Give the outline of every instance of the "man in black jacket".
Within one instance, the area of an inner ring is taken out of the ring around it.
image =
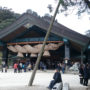
[[[55,84],[58,83],[62,82],[62,80],[60,72],[57,68],[55,71],[55,73],[53,77],[54,80],[51,81],[49,87],[47,88],[52,89]]]
[[[87,63],[84,68],[84,85],[87,86],[88,85],[89,75],[89,65]]]
[[[79,72],[80,80],[80,84],[83,84],[84,76],[84,66],[81,64],[79,68]]]

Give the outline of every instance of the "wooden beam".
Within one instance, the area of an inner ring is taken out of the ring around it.
[[[11,43],[7,43],[7,45],[16,45],[19,44],[17,45],[29,44],[38,44],[43,43],[43,41],[33,42],[35,41],[31,42],[23,42]],[[62,41],[48,41],[45,43],[65,43]]]

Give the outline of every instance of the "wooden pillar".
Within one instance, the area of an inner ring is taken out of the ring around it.
[[[49,27],[46,34],[44,41],[43,40],[43,45],[38,56],[35,66],[33,72],[31,76],[31,78],[28,85],[31,86],[32,86],[33,81],[37,70],[38,68],[39,63],[42,55],[43,55],[44,47],[45,49],[46,42],[48,39],[50,33],[52,29],[54,21],[58,11],[61,1],[62,0],[59,0],[58,4],[55,11],[54,16],[53,16]]]
[[[87,56],[87,60],[90,65],[90,48],[88,48]]]
[[[63,40],[65,44],[65,49],[64,53],[65,51],[64,58],[66,60],[70,60],[70,47],[68,39],[64,38],[63,39]]]
[[[83,50],[81,48],[81,64],[83,64]]]
[[[68,65],[67,65],[70,59],[70,53],[69,42],[65,43],[65,61],[66,67],[65,72],[69,71],[68,70]]]
[[[70,59],[70,51],[69,44],[65,43],[65,59],[71,60]]]
[[[4,64],[7,65],[8,65],[8,51],[6,43],[3,47],[2,56],[2,62],[6,63]]]

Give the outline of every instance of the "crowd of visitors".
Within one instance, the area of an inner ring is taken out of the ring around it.
[[[47,68],[44,62],[40,61],[39,68],[41,70],[46,70]]]
[[[20,72],[24,71],[23,72],[29,71],[33,69],[35,65],[35,63],[31,63],[30,61],[28,62],[22,62],[18,61],[20,62],[15,62],[13,65],[14,73]],[[62,73],[65,73],[66,64],[64,63],[57,63],[59,64],[55,64],[55,68],[54,66],[53,69],[58,68],[58,70],[62,71]],[[39,70],[46,71],[48,68],[46,64],[47,63],[45,63],[41,61],[40,62],[38,68]],[[2,72],[7,72],[7,67],[8,69],[7,64],[6,66],[3,62],[2,67]]]
[[[88,80],[90,79],[90,65],[88,64],[81,64],[79,68],[79,71],[80,83],[81,84],[85,86],[89,85],[88,84]]]
[[[88,86],[88,81],[90,78],[90,64],[81,64],[79,63],[77,67],[78,67],[80,80],[80,84],[85,85],[83,86]],[[16,62],[13,64],[14,72],[15,73],[16,73],[19,72],[17,73],[30,71],[34,68],[35,64],[34,62],[33,65],[30,61],[25,63],[20,62]],[[54,80],[55,78],[56,80],[59,74],[60,78],[58,79],[59,81],[60,82],[62,82],[61,77],[60,71],[62,71],[62,73],[65,73],[66,67],[67,65],[64,63],[58,63],[55,68],[56,68],[56,71],[53,77]],[[40,61],[38,68],[38,69],[42,70],[46,70],[47,68],[46,64],[44,62]],[[2,63],[2,72],[7,72],[7,65],[4,64],[6,63]],[[49,88],[52,88],[53,87],[56,82],[57,84],[58,80],[57,82],[55,80],[51,81],[51,82],[49,86]],[[69,67],[70,69],[70,66],[74,66],[73,65],[69,65]]]
[[[29,72],[32,68],[30,61],[29,63],[24,63],[18,62],[20,63],[15,62],[17,63],[14,63],[13,69],[14,67],[14,73],[18,73],[17,72],[19,73],[23,71],[26,72],[28,70]]]
[[[35,64],[36,63],[31,63],[30,61],[28,62],[23,62],[25,63],[19,62],[15,62],[13,66],[14,70],[14,73],[21,72],[23,71],[24,72],[30,71],[34,68]],[[40,63],[38,67],[39,70],[41,70],[45,71],[47,69],[45,63],[41,61],[40,62]]]

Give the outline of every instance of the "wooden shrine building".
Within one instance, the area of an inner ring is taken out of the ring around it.
[[[9,57],[10,58],[13,60],[16,58],[11,58],[12,57],[16,57],[17,55],[25,59],[25,58],[29,58],[32,62],[32,60],[36,60],[37,57],[39,52],[45,36],[50,23],[50,19],[47,18],[49,17],[41,17],[34,15],[31,13],[25,13],[19,17],[16,21],[7,27],[0,31],[0,51],[1,51],[3,55],[2,56],[2,60],[5,61],[6,64],[8,64]],[[90,38],[89,38],[74,31],[56,22],[54,24],[51,32],[46,45],[47,45],[45,51],[49,51],[45,54],[45,57],[43,54],[42,58],[45,62],[46,64],[47,62],[56,63],[61,62],[65,60],[75,61],[88,62],[90,63]],[[40,48],[37,51],[36,47]]]

